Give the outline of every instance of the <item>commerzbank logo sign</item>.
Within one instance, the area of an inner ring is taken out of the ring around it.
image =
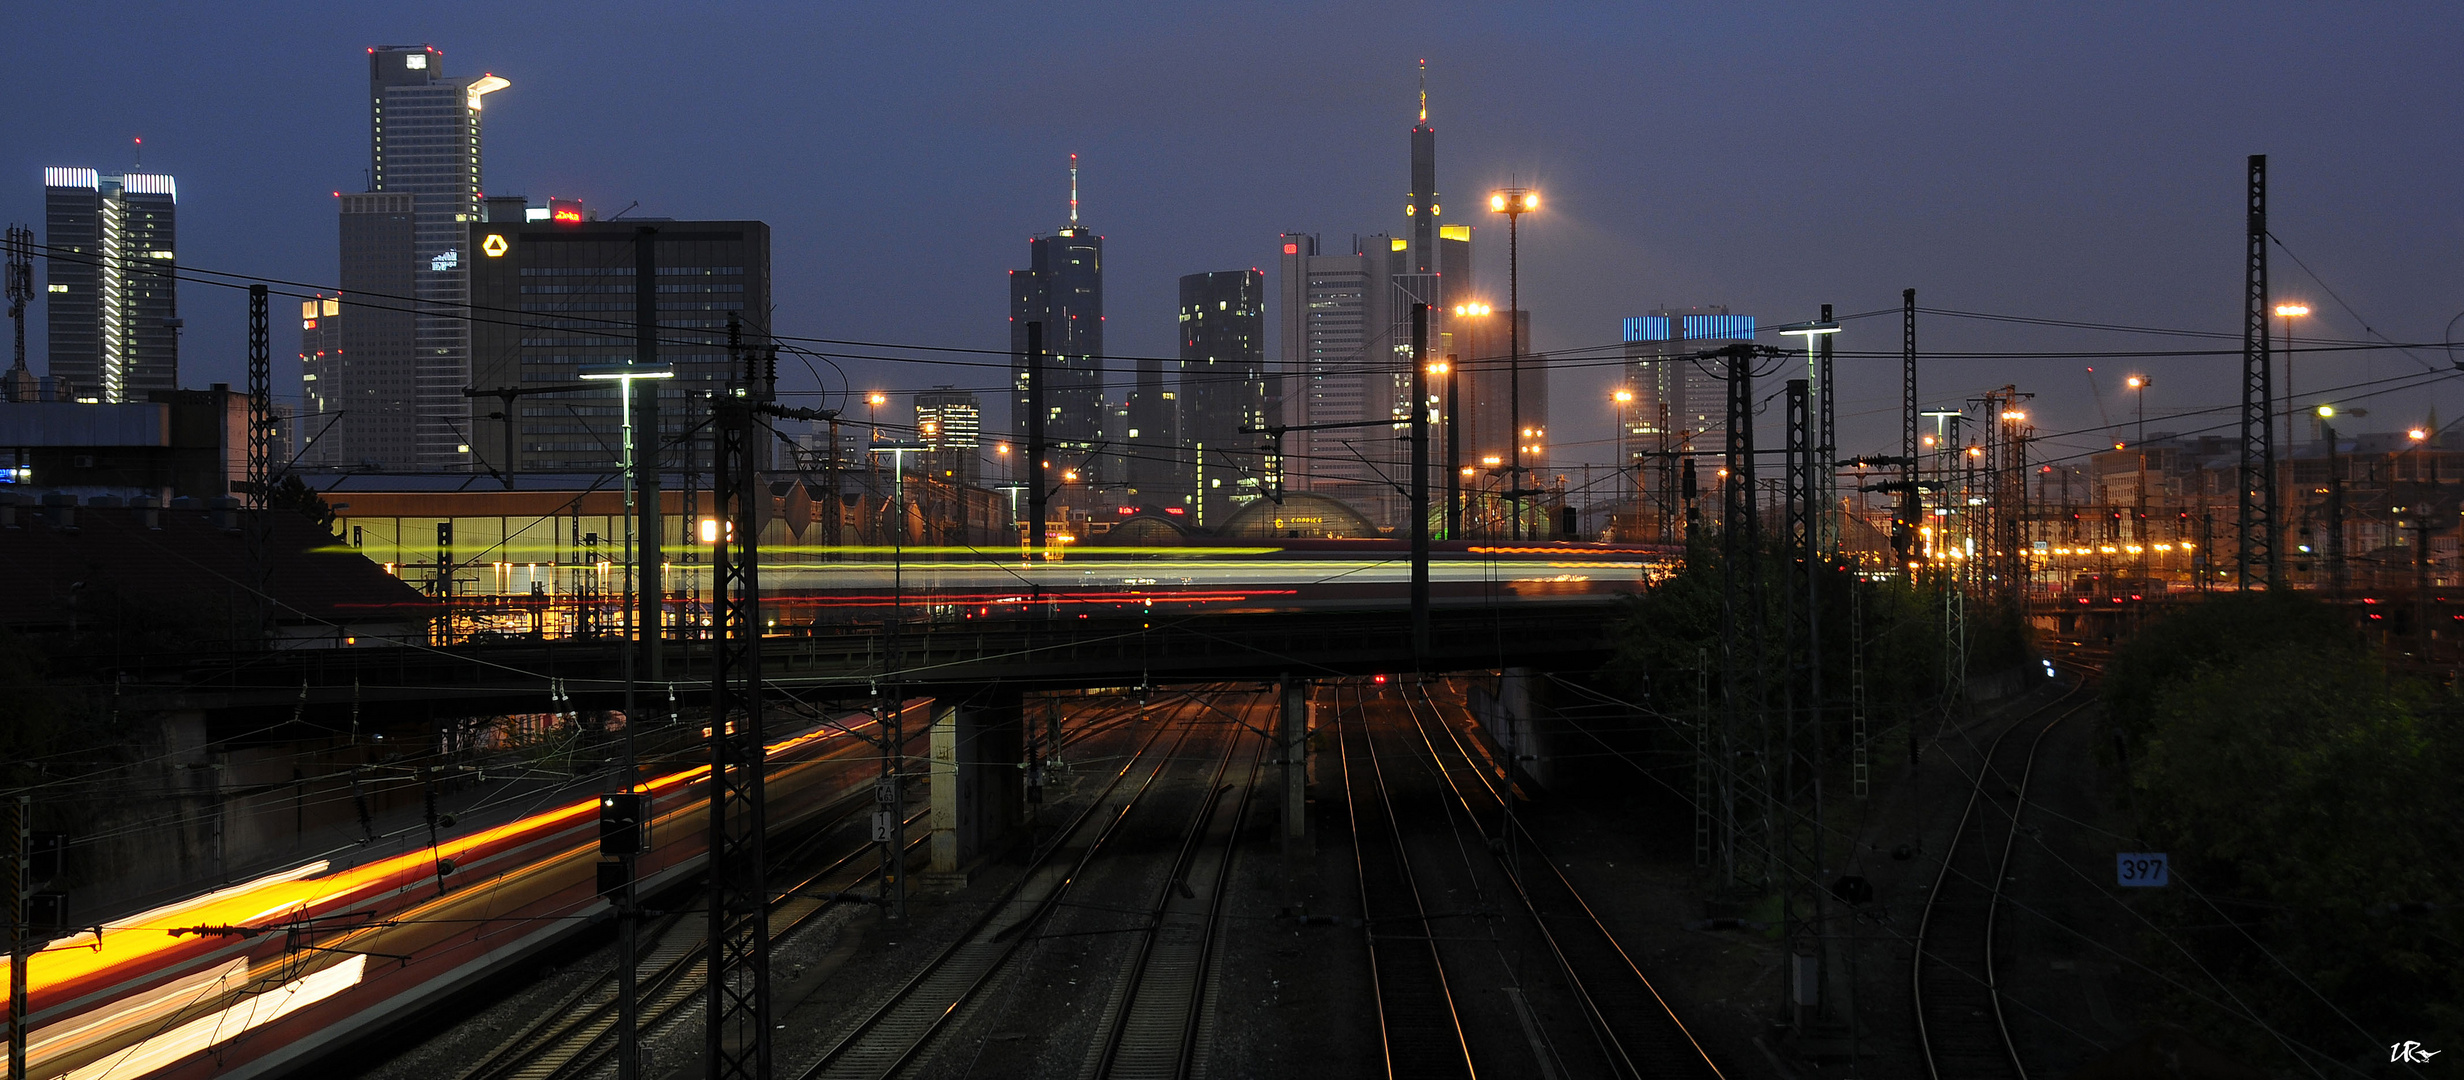
[[[494,258],[503,256],[509,251],[509,245],[503,234],[489,234],[483,238],[481,246],[483,253],[488,257]]]

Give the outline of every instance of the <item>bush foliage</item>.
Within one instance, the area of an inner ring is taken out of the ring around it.
[[[2150,628],[2116,655],[2104,690],[2109,722],[2127,751],[2130,795],[2145,841],[2172,854],[2178,886],[2140,901],[2166,933],[2149,941],[2148,962],[2184,988],[2167,1003],[2176,1016],[2246,1059],[2281,1063],[2310,1052],[2356,1064],[2393,1042],[2418,1039],[2431,1048],[2464,1045],[2464,877],[2457,860],[2464,851],[2464,701],[2426,678],[2391,676],[2336,609],[2298,597],[2218,597]],[[2190,990],[2217,1001],[2241,1000],[2261,1024],[2196,1000]]]

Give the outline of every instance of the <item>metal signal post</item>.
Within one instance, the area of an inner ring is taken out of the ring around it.
[[[765,761],[761,677],[761,623],[758,599],[760,504],[769,497],[757,474],[760,426],[747,372],[744,387],[723,391],[715,403],[714,504],[722,532],[714,546],[713,599],[715,614],[711,687],[707,1013],[703,1075],[711,1080],[767,1080],[771,1075],[772,1028],[769,1003],[767,892],[763,864]]]

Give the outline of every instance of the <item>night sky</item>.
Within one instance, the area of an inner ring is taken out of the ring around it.
[[[1840,345],[1844,452],[1895,445],[1897,308],[1904,286],[1930,308],[2229,334],[2211,341],[1926,317],[1927,349],[2015,353],[2239,349],[2243,159],[2270,154],[2272,231],[2316,276],[2276,252],[2277,294],[2311,303],[2306,338],[2432,343],[2431,348],[2304,357],[2296,385],[2306,389],[2452,370],[2449,323],[2464,311],[2463,5],[2326,3],[1982,5],[1122,5],[1029,17],[1012,5],[143,5],[13,7],[1,35],[0,216],[41,222],[41,167],[86,164],[117,173],[143,138],[146,170],[179,179],[182,266],[329,285],[337,276],[333,191],[362,189],[368,158],[365,49],[376,44],[435,44],[452,76],[494,72],[514,84],[487,99],[484,185],[491,194],[580,197],[605,214],[761,219],[771,224],[781,334],[881,343],[996,366],[846,363],[853,387],[790,367],[792,390],[998,387],[1005,361],[911,347],[1007,348],[1005,272],[1067,217],[1067,155],[1082,154],[1084,223],[1106,235],[1109,349],[1118,356],[1175,355],[1176,277],[1201,270],[1268,268],[1283,230],[1325,234],[1330,251],[1354,235],[1404,230],[1415,60],[1427,59],[1446,219],[1476,224],[1483,287],[1503,293],[1503,219],[1477,211],[1491,186],[1520,180],[1546,192],[1545,211],[1525,220],[1521,266],[1539,349],[1571,350],[1613,343],[1622,317],[1657,305],[1725,304],[1766,324],[1843,313],[1889,313],[1848,323]],[[2151,375],[2149,430],[2225,423],[2230,414],[2165,418],[2238,400],[2237,358],[2086,358],[1933,361],[1921,376],[1929,405],[2008,383],[2035,394],[2040,431],[2097,426],[2093,378],[2114,421],[2126,421],[2125,373]],[[244,292],[183,284],[183,383],[244,382]],[[1558,461],[1609,460],[1611,368],[1569,368],[1556,379],[1552,408]],[[2401,429],[2436,403],[2442,422],[2464,417],[2454,380],[2362,399],[2363,429]],[[43,330],[37,307],[29,349],[42,371]],[[296,369],[278,365],[278,386],[296,396]],[[277,318],[278,357],[297,347]]]

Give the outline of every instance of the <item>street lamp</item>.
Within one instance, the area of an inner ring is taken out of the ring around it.
[[[633,580],[630,568],[633,560],[634,528],[638,482],[634,448],[632,409],[635,381],[672,379],[675,371],[666,364],[645,365],[623,364],[583,365],[577,372],[578,378],[585,381],[613,381],[619,383],[621,428],[620,457],[625,512],[624,555],[628,568],[624,631],[629,642],[635,631],[633,620]],[[628,732],[630,728],[630,680],[628,676]],[[632,650],[627,647],[628,669]]]
[[[1521,310],[1519,303],[1519,218],[1524,213],[1536,211],[1540,204],[1540,195],[1535,189],[1508,187],[1493,191],[1490,202],[1491,210],[1509,216],[1510,242],[1510,293],[1508,313],[1509,329],[1510,429],[1520,432],[1520,416],[1519,327]],[[1527,493],[1523,484],[1522,444],[1518,436],[1509,478],[1511,487],[1508,493],[1514,515],[1513,538],[1522,539],[1522,497]]]
[[[1827,317],[1823,320],[1787,325],[1779,330],[1780,336],[1804,337],[1808,353],[1808,384],[1812,391],[1810,403],[1818,418],[1827,414],[1823,412],[1829,391],[1817,353],[1817,342],[1840,331],[1840,324],[1827,318],[1831,310],[1826,304],[1822,313]],[[1833,532],[1830,526],[1830,495],[1828,482],[1817,480],[1821,487],[1820,497],[1821,509],[1813,543],[1820,544],[1827,543]],[[1820,476],[1831,476],[1830,465],[1821,466]],[[1817,451],[1827,455],[1827,447],[1817,446]],[[1819,443],[1824,432],[1817,431],[1815,441]]]
[[[584,381],[613,381],[619,385],[621,426],[620,453],[625,519],[623,553],[629,571],[626,576],[621,666],[625,723],[622,729],[623,791],[629,794],[639,790],[640,780],[634,745],[638,688],[635,634],[636,579],[658,572],[654,560],[645,560],[643,567],[633,567],[638,484],[632,414],[635,381],[673,379],[675,370],[664,363],[645,364],[627,363],[581,366],[576,373]],[[619,1018],[623,1029],[619,1046],[628,1057],[635,1053],[637,1016],[630,1007],[634,994],[634,921],[637,896],[634,880],[634,856],[623,854],[624,882],[614,898],[622,921],[619,968],[623,975],[620,991],[628,1007]],[[646,642],[659,632],[655,619],[640,629]],[[648,581],[643,580],[637,594],[645,598],[656,596]]]
[[[2286,453],[2290,455],[2294,438],[2293,417],[2298,409],[2295,401],[2293,359],[2293,319],[2310,315],[2312,310],[2305,304],[2297,302],[2276,304],[2272,310],[2274,315],[2284,320],[2284,330],[2286,378],[2285,394],[2287,427],[2286,432],[2287,445]]]

